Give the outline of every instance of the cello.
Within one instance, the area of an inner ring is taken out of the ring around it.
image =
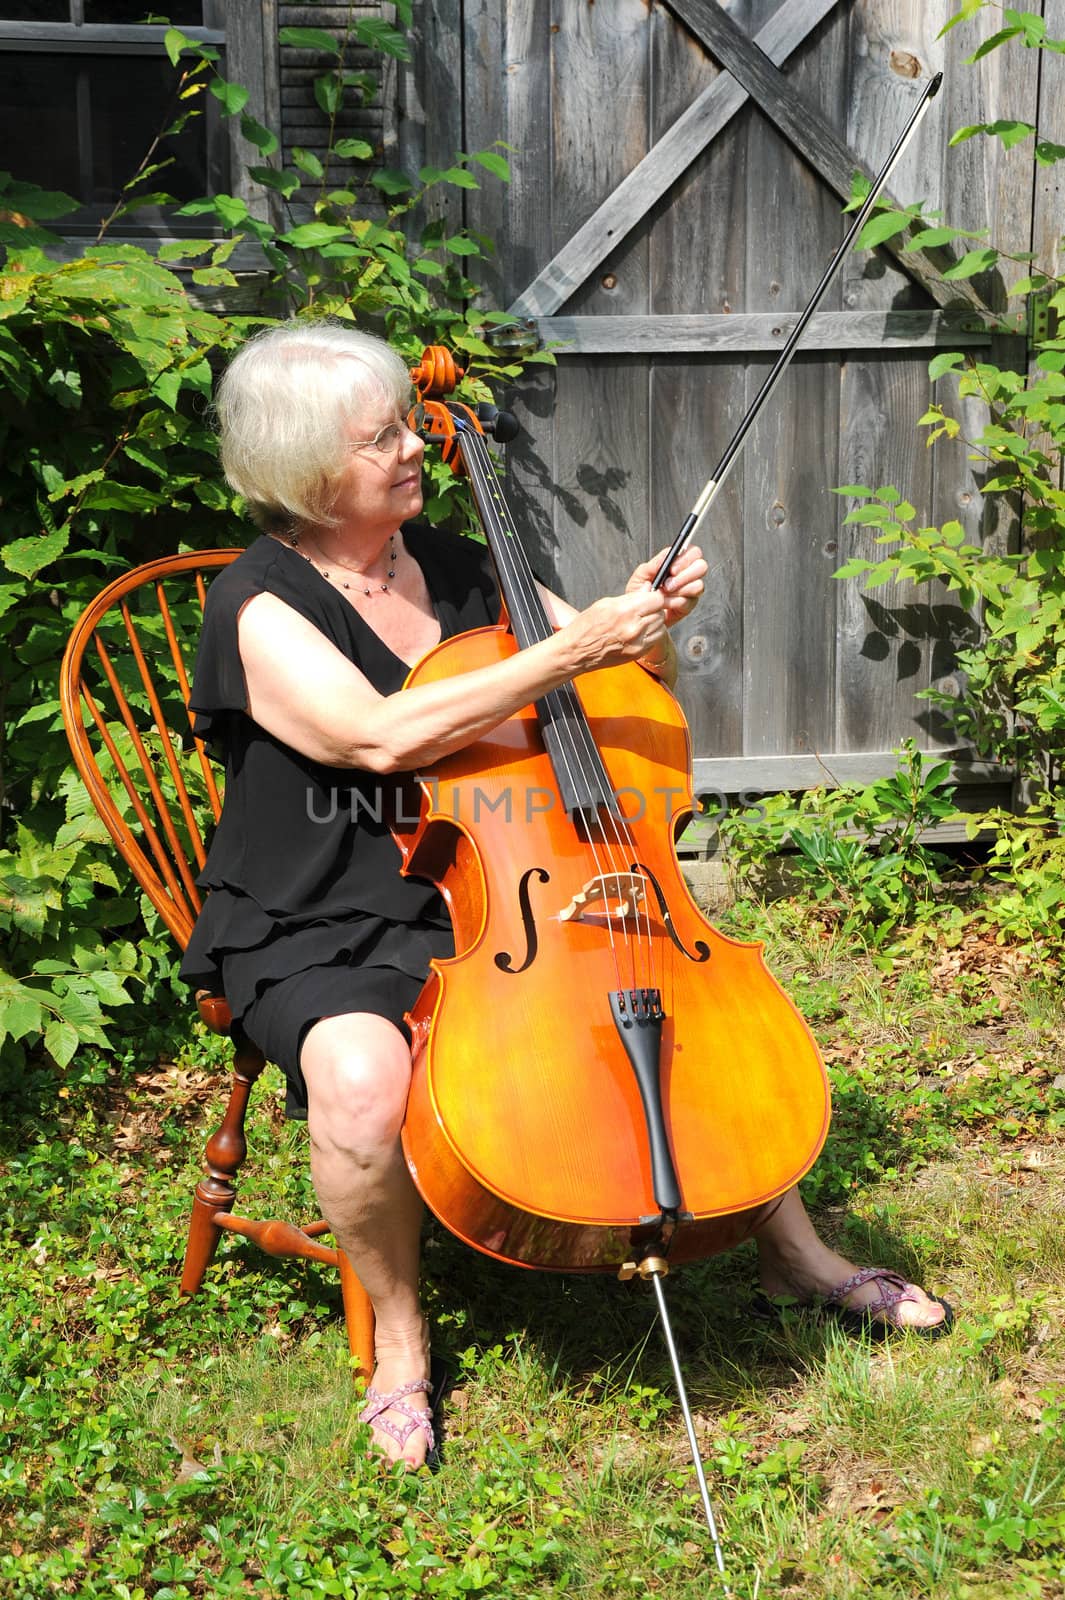
[[[457,954],[434,965],[410,1019],[414,1068],[403,1138],[408,1165],[428,1207],[462,1240],[499,1260],[540,1269],[616,1271],[651,1254],[679,1263],[715,1254],[741,1242],[814,1162],[828,1130],[828,1084],[813,1039],[798,1012],[765,967],[759,947],[728,939],[706,921],[686,888],[673,840],[692,812],[688,729],[673,694],[643,667],[630,663],[584,674],[436,766],[422,781],[422,814],[396,832],[406,871],[435,881],[451,914]],[[550,635],[551,624],[507,510],[474,411],[433,397],[458,376],[446,352],[436,348],[415,369],[422,429],[462,456],[498,575],[508,622],[444,641],[411,669],[408,688],[473,671]]]
[[[411,1177],[431,1210],[458,1237],[492,1258],[529,1268],[641,1274],[655,1285],[719,1571],[725,1570],[659,1280],[670,1266],[721,1253],[749,1237],[812,1165],[827,1134],[831,1106],[825,1070],[806,1023],[766,967],[760,946],[729,939],[705,920],[682,878],[674,841],[693,810],[688,730],[672,693],[636,662],[584,673],[421,775],[421,812],[394,825],[404,871],[434,881],[451,913],[456,955],[435,962],[412,1013],[412,1080],[402,1140]],[[500,490],[480,418],[471,406],[444,401],[462,374],[446,351],[432,346],[411,374],[420,398],[411,422],[467,472],[505,605],[501,623],[443,641],[418,662],[406,680],[409,688],[474,671],[550,635],[551,623]],[[933,77],[743,423],[653,579],[659,588],[720,489],[750,427],[790,359],[808,319],[866,218],[942,78]]]

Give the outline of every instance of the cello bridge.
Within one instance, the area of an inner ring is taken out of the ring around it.
[[[580,920],[585,912],[594,910],[609,921],[622,923],[636,916],[645,891],[645,881],[640,873],[619,872],[598,875],[588,880],[584,886],[559,913],[560,921]]]

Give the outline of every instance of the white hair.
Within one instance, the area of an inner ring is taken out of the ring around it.
[[[404,360],[383,340],[339,322],[298,319],[256,334],[240,349],[223,374],[214,401],[219,422],[221,461],[228,482],[245,500],[257,525],[273,531],[304,521],[329,526],[336,479],[343,464],[347,441],[346,424],[363,410],[384,401],[404,415],[410,404],[411,380]]]

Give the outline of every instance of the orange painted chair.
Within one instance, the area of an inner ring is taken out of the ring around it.
[[[98,813],[134,877],[184,951],[202,900],[194,880],[206,857],[204,827],[218,820],[222,803],[216,777],[201,742],[191,737],[190,678],[209,577],[241,553],[233,548],[168,556],[145,564],[107,586],[81,616],[72,633],[61,667],[61,709],[74,760]],[[323,1220],[300,1227],[278,1220],[253,1220],[234,1214],[237,1174],[247,1152],[244,1124],[249,1095],[266,1062],[262,1052],[234,1027],[224,996],[201,993],[195,997],[201,1018],[214,1032],[233,1037],[233,1082],[223,1121],[206,1146],[206,1174],[195,1189],[180,1290],[190,1296],[199,1289],[223,1232],[241,1234],[275,1257],[312,1259],[338,1267],[350,1348],[358,1376],[369,1377],[372,1363],[374,1317],[368,1297],[343,1251],[320,1241],[330,1230]]]

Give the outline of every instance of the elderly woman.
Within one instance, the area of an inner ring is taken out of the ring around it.
[[[344,325],[297,322],[257,335],[233,358],[216,396],[224,469],[263,533],[210,587],[192,698],[199,732],[226,761],[225,807],[201,881],[210,891],[186,954],[182,974],[196,986],[219,983],[243,1029],[287,1075],[289,1114],[308,1118],[313,1179],[323,1212],[372,1300],[376,1316],[376,1366],[365,1415],[385,1456],[417,1468],[432,1447],[428,1334],[418,1297],[420,1206],[398,1144],[411,1071],[406,1013],[414,1003],[432,958],[452,951],[449,919],[433,886],[401,875],[382,795],[401,802],[416,773],[477,738],[581,672],[632,660],[671,680],[676,672],[667,630],[689,612],[702,592],[706,563],[689,548],[660,592],[650,588],[658,559],[637,566],[623,592],[578,612],[545,591],[554,636],[491,666],[403,692],[408,667],[443,638],[497,621],[499,594],[481,546],[420,526],[422,441],[407,425],[411,383],[404,362],[386,343]],[[792,1190],[758,1238],[762,1289],[805,1299],[831,1296],[844,1313],[877,1325],[942,1330],[950,1320],[947,1307],[891,1274],[860,1271],[821,1242]]]

